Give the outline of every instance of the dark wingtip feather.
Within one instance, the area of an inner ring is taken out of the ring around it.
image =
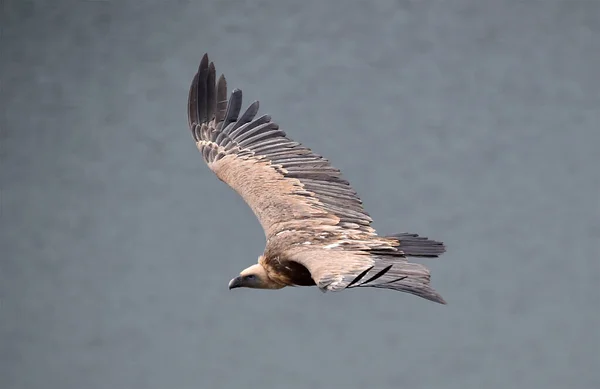
[[[214,63],[210,62],[208,69],[207,80],[206,84],[207,104],[207,121],[211,120],[215,117],[216,111],[216,87],[215,83],[216,79],[216,71]]]
[[[198,73],[196,73],[193,79],[189,90],[188,101],[188,124],[193,133],[194,130],[194,125],[198,122],[197,99],[197,91]]]
[[[218,80],[217,85],[216,108],[216,123],[222,122],[225,116],[227,105],[227,82],[225,77],[222,73]]]
[[[207,52],[202,57],[197,71],[191,83],[188,98],[188,124],[193,133],[194,129],[194,125],[201,123],[205,118],[207,114],[207,84],[209,73],[209,62]]]
[[[207,99],[208,95],[207,84],[208,79],[209,67],[208,55],[205,53],[203,56],[199,66],[198,72],[197,87],[197,104],[198,120],[202,123],[207,121],[207,113],[208,103]]]
[[[227,134],[232,137],[235,137],[235,133],[240,131],[241,127],[249,123],[254,120],[254,118],[258,112],[259,108],[259,101],[254,101],[239,118],[237,118],[235,123],[231,127],[227,129]],[[243,139],[236,139],[236,142],[239,142]],[[241,107],[241,101],[240,103],[240,109]]]
[[[222,128],[224,129],[230,124],[238,120],[239,114],[241,110],[242,104],[242,93],[241,89],[235,88],[232,92],[228,101],[226,110],[223,121]],[[223,132],[228,133],[227,130]]]

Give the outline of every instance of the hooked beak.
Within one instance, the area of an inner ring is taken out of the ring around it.
[[[228,286],[229,288],[229,290],[236,288],[238,288],[242,286],[242,278],[239,276],[230,281]]]

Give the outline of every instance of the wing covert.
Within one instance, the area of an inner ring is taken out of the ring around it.
[[[207,164],[219,178],[235,190],[249,205],[259,220],[268,238],[285,230],[292,231],[309,228],[319,230],[324,239],[332,230],[347,229],[351,234],[375,236],[375,231],[370,225],[372,220],[362,207],[362,202],[348,182],[341,177],[341,172],[332,166],[329,161],[301,144],[290,139],[268,115],[257,116],[260,102],[255,101],[242,113],[242,90],[234,89],[227,101],[227,85],[224,75],[216,81],[214,64],[204,55],[189,91],[188,108],[189,125],[198,148]]]

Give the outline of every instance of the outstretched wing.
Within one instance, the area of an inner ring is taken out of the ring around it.
[[[323,291],[339,291],[361,287],[369,287],[394,290],[412,294],[442,304],[447,304],[443,298],[430,284],[430,272],[428,268],[421,264],[410,262],[401,256],[393,255],[379,255],[370,250],[334,250],[323,248],[306,248],[295,246],[286,251],[286,260],[298,263],[310,270],[311,276],[319,288]],[[442,253],[443,249],[439,249],[438,254]]]
[[[252,209],[262,226],[267,239],[266,257],[278,262],[292,260],[306,267],[321,290],[339,290],[352,287],[367,286],[400,290],[439,302],[444,301],[429,285],[429,271],[424,266],[407,262],[405,256],[425,256],[436,257],[444,251],[444,245],[409,233],[388,237],[379,237],[371,226],[372,219],[362,207],[362,201],[337,169],[331,166],[329,161],[289,138],[268,115],[257,116],[259,104],[256,100],[242,113],[242,91],[236,88],[227,99],[227,85],[224,75],[217,80],[215,68],[205,53],[190,88],[188,103],[188,122],[198,149],[209,167],[217,177],[236,191]]]
[[[259,104],[256,100],[241,114],[242,91],[235,88],[227,101],[227,85],[223,75],[216,81],[214,64],[204,54],[189,91],[188,110],[189,125],[198,148],[209,167],[218,177],[236,191],[251,208],[259,220],[268,239],[286,231],[317,229],[325,237],[334,230],[347,229],[357,235],[375,236],[375,230],[370,226],[372,219],[362,208],[362,202],[346,180],[342,179],[340,171],[330,165],[329,161],[289,138],[268,115],[257,116]]]

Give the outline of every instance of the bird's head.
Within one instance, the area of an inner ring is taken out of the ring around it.
[[[267,272],[261,264],[255,264],[242,271],[239,276],[236,277],[229,282],[229,289],[239,288],[241,287],[259,289],[278,289],[284,287],[269,278]]]

